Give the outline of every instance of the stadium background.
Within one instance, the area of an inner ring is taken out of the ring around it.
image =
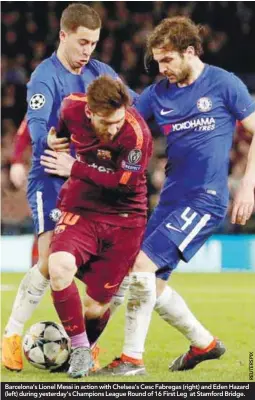
[[[178,267],[178,271],[192,271],[192,274],[173,274],[171,284],[184,298],[199,319],[226,344],[228,351],[221,362],[204,363],[193,371],[169,377],[167,367],[170,361],[181,354],[189,344],[176,330],[170,328],[154,313],[146,348],[145,361],[150,374],[141,381],[201,382],[206,381],[248,381],[248,355],[254,346],[254,288],[255,252],[255,213],[245,227],[230,224],[228,217],[220,229],[189,264]],[[7,321],[22,274],[16,271],[26,271],[30,264],[30,251],[32,243],[33,226],[26,200],[25,188],[17,191],[9,181],[9,171],[15,133],[26,111],[26,84],[34,68],[46,57],[50,56],[57,44],[60,14],[69,2],[15,2],[2,2],[2,158],[1,169],[2,187],[1,242],[2,246],[1,267],[2,331]],[[94,56],[100,60],[110,64],[133,89],[140,91],[158,77],[146,75],[143,65],[144,48],[146,36],[163,17],[178,15],[189,15],[198,23],[206,24],[203,60],[234,72],[247,84],[251,93],[255,96],[255,59],[254,54],[255,32],[255,7],[253,2],[117,2],[87,2],[99,12],[103,21],[101,39]],[[229,185],[232,198],[244,170],[250,137],[247,133],[237,127],[234,139],[229,172]],[[151,211],[157,202],[164,175],[164,140],[152,124],[156,150],[149,171],[149,203]],[[100,341],[101,346],[107,349],[107,353],[102,355],[101,360],[103,364],[121,352],[124,320],[123,309],[113,320]],[[2,370],[2,381],[62,381],[69,380],[63,374],[51,376],[26,364],[25,371],[18,375]],[[26,329],[34,322],[47,319],[58,321],[48,293],[31,320],[27,323]],[[28,150],[24,159],[28,169],[31,155]],[[119,378],[120,381],[130,381],[134,378]],[[229,273],[216,273],[225,271]]]

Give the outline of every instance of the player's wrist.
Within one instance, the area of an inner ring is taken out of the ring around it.
[[[242,178],[241,183],[241,185],[245,188],[251,188],[255,189],[255,178],[253,173],[253,176],[246,175]]]

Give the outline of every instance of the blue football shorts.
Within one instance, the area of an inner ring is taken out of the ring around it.
[[[142,249],[151,260],[155,263],[158,268],[156,276],[164,280],[168,280],[172,270],[176,268],[180,260],[187,262],[193,257],[210,236],[214,233],[225,217],[227,211],[227,207],[219,205],[209,194],[207,199],[207,195],[203,193],[201,197],[190,198],[173,205],[159,204],[155,209],[148,223],[142,245]]]
[[[29,179],[28,184],[27,196],[30,207],[32,212],[32,216],[37,236],[45,232],[54,230],[56,223],[60,217],[61,213],[57,206],[57,199],[60,189],[64,182],[64,179],[48,177],[44,179]]]

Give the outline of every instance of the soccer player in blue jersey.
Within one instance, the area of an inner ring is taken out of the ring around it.
[[[141,95],[137,104],[138,109],[145,119],[154,117],[167,139],[167,155],[166,178],[158,204],[149,220],[142,247],[130,276],[130,291],[128,300],[124,348],[121,356],[100,372],[112,375],[137,375],[146,373],[142,358],[145,340],[150,321],[151,313],[155,304],[159,314],[178,329],[185,331],[185,323],[194,330],[187,332],[192,344],[188,352],[175,359],[169,367],[171,371],[179,371],[191,369],[204,360],[217,359],[226,351],[224,345],[205,330],[200,329],[196,320],[192,323],[187,307],[183,301],[167,284],[168,278],[181,260],[188,262],[217,228],[226,215],[229,194],[227,184],[228,176],[229,156],[236,120],[239,120],[247,131],[255,134],[255,104],[243,82],[233,74],[222,69],[203,63],[200,58],[202,50],[199,28],[187,17],[176,17],[163,20],[154,30],[148,39],[148,53],[157,63],[164,78],[146,89]],[[254,207],[255,169],[255,139],[253,138],[249,152],[246,170],[235,198],[232,214],[232,222],[244,225],[250,217]],[[151,283],[155,278],[155,271],[157,279],[157,301],[155,288]],[[199,334],[195,342],[196,330]],[[172,315],[172,321],[167,317]]]
[[[21,336],[25,322],[28,320],[44,294],[49,284],[48,275],[48,259],[49,245],[54,227],[60,213],[56,206],[57,195],[63,183],[63,179],[57,176],[53,177],[44,172],[44,168],[40,164],[40,157],[44,152],[48,148],[58,151],[68,151],[69,144],[66,138],[57,138],[55,130],[49,128],[57,126],[59,109],[63,98],[73,92],[85,92],[88,85],[96,78],[104,74],[117,78],[117,74],[108,65],[90,58],[99,39],[101,24],[100,16],[91,8],[81,3],[73,3],[63,11],[60,23],[59,46],[56,52],[38,66],[32,75],[27,87],[27,100],[28,104],[27,121],[32,141],[33,153],[32,164],[28,181],[28,199],[31,209],[36,230],[39,237],[38,241],[39,259],[37,265],[29,271],[21,282],[5,332],[2,349],[2,358],[4,366],[9,369],[19,371],[23,368],[21,352]]]

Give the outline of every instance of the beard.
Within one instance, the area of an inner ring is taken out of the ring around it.
[[[111,140],[111,136],[107,133],[98,133],[97,131],[97,135],[99,139],[102,143],[109,143]]]
[[[185,67],[181,72],[177,75],[177,79],[176,83],[185,84],[183,83],[189,82],[189,78],[191,77],[191,72],[192,72],[190,67]]]
[[[110,135],[107,133],[99,130],[94,127],[96,126],[93,126],[94,131],[96,135],[100,141],[100,142],[105,143],[105,144],[110,142],[111,140],[111,135]]]
[[[192,72],[191,67],[190,67],[186,65],[184,66],[182,66],[178,72],[179,73],[172,73],[174,74],[168,73],[167,72],[167,76],[170,82],[171,83],[180,84],[184,84],[188,82],[192,74]]]

